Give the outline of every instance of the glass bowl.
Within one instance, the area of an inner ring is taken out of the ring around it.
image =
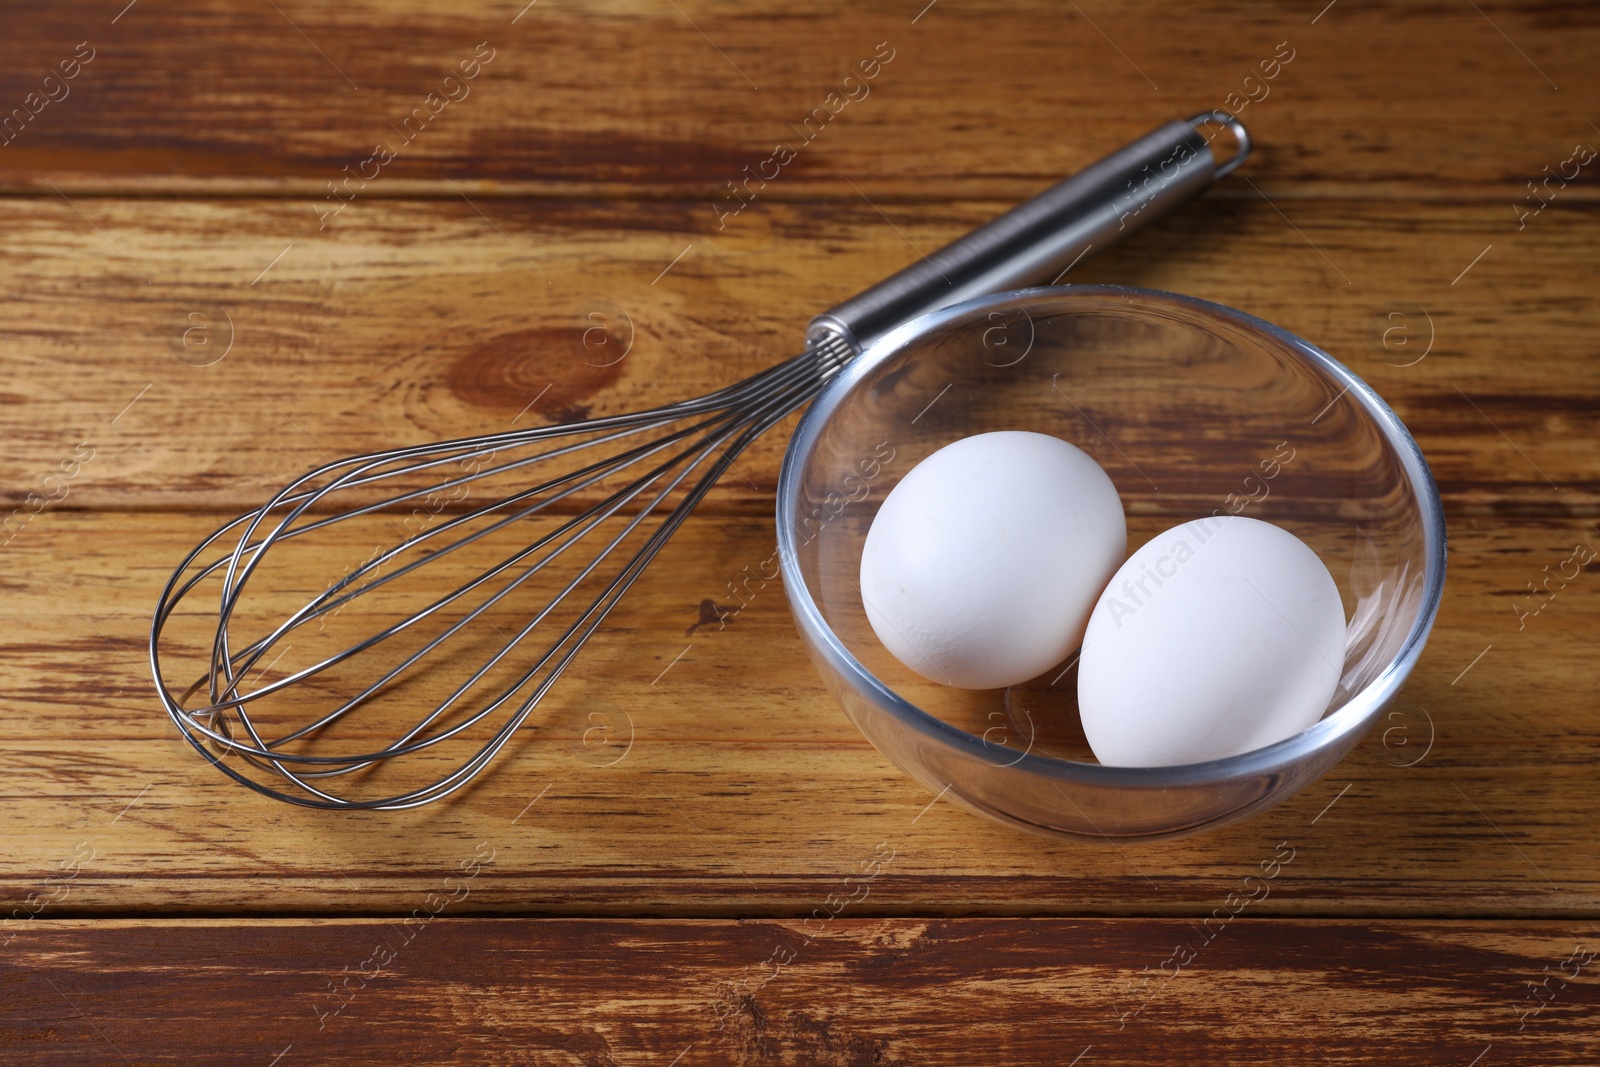
[[[778,558],[788,599],[810,657],[844,712],[881,753],[933,792],[1001,822],[1050,835],[1114,840],[1157,839],[1194,833],[1235,821],[1283,800],[1327,771],[1353,747],[1398,692],[1420,654],[1440,603],[1445,569],[1445,527],[1438,491],[1420,450],[1398,418],[1367,385],[1322,350],[1260,319],[1207,301],[1135,287],[1073,285],[1008,292],[963,302],[901,326],[877,341],[827,385],[799,425],[785,455],[777,497]],[[1339,689],[1320,721],[1291,738],[1239,756],[1188,765],[1140,768],[1101,766],[1088,749],[1077,714],[1075,660],[1009,690],[963,691],[924,680],[894,659],[876,639],[862,607],[859,584],[860,552],[877,508],[899,479],[927,455],[955,439],[994,430],[1032,430],[1068,440],[1096,459],[1115,482],[1127,512],[1129,552],[1170,526],[1211,513],[1252,515],[1289,529],[1316,550],[1338,583],[1349,626]]]

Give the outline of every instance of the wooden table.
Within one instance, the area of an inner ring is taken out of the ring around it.
[[[0,44],[0,151],[5,508],[0,766],[6,799],[0,1062],[31,1063],[1081,1063],[1600,1063],[1600,796],[1595,788],[1600,562],[1564,569],[1576,548],[1600,546],[1600,370],[1595,276],[1600,132],[1600,26],[1584,4],[1175,3],[845,4],[417,2],[74,0],[8,11]],[[725,384],[793,352],[807,317],[1162,121],[1246,100],[1260,156],[1193,207],[1074,271],[1074,279],[1169,288],[1246,309],[1321,344],[1378,389],[1414,431],[1438,476],[1451,526],[1450,582],[1428,651],[1386,721],[1326,778],[1268,814],[1204,837],[1126,848],[1027,837],[938,803],[863,742],[820,687],[775,587],[724,628],[693,627],[742,561],[768,555],[783,426],[751,451],[606,627],[512,760],[451,802],[401,814],[326,814],[281,806],[232,786],[181,745],[153,695],[143,649],[159,584],[198,536],[323,457],[483,431],[529,410],[545,421],[628,410]],[[1271,891],[1179,970],[1172,953],[1263,858],[1293,851]],[[637,334],[627,361],[601,373],[571,355],[586,307],[601,299],[626,312]],[[738,213],[728,187],[845,90],[856,93]],[[632,748],[613,766],[586,756],[581,711],[602,698],[628,713]],[[800,924],[881,843],[894,855],[868,896],[819,928]],[[494,857],[437,918],[408,920],[468,856]],[[476,73],[402,142],[402,121],[476,56]],[[877,54],[867,96],[844,78]]]

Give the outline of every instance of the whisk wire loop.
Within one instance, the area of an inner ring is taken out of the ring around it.
[[[303,806],[352,810],[413,808],[448,796],[478,776],[510,742],[589,638],[710,489],[759,435],[813,397],[856,353],[841,337],[821,337],[798,356],[706,396],[635,413],[370,453],[322,465],[279,489],[261,508],[224,523],[188,555],[163,590],[152,627],[151,664],[165,709],[192,746],[227,776],[265,795]],[[249,585],[289,544],[361,518],[378,519],[418,502],[462,501],[476,484],[505,482],[575,457],[579,463],[417,530],[351,568],[256,638],[237,637]],[[338,650],[267,678],[292,645],[287,640],[313,622],[321,624],[468,546],[482,547],[548,514],[555,523],[449,589]],[[205,583],[220,581],[207,673],[178,695],[162,677],[162,634]],[[452,743],[469,745],[457,764],[416,786],[373,797],[345,796],[320,783],[448,748]],[[435,659],[453,659],[444,646],[488,627],[497,633],[493,649],[428,707],[400,690]],[[437,619],[442,625],[390,664],[368,675],[332,707],[306,717],[301,692]],[[331,752],[322,744],[335,726],[391,695],[414,720],[388,742]],[[519,615],[509,634],[493,618],[544,572],[603,530],[607,538],[594,555],[563,576],[542,606]],[[496,680],[495,676],[580,588],[599,580],[599,589],[567,618],[553,642]],[[275,703],[294,698],[299,725],[282,726],[250,709]],[[643,533],[644,539],[610,579],[596,577],[607,560]],[[568,502],[581,505],[570,517],[553,512]],[[435,471],[448,476],[429,484],[415,483]],[[605,495],[585,505],[592,490]]]

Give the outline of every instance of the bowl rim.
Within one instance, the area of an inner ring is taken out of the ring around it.
[[[797,425],[784,454],[775,498],[779,566],[790,608],[806,638],[854,688],[882,711],[930,741],[996,767],[1090,785],[1163,789],[1202,786],[1249,776],[1278,774],[1346,740],[1354,743],[1401,688],[1418,660],[1441,603],[1446,565],[1446,525],[1437,485],[1417,443],[1399,418],[1370,386],[1327,352],[1274,324],[1224,304],[1163,290],[1107,284],[1074,284],[1009,290],[965,300],[908,321],[877,338],[825,385]],[[1030,751],[999,764],[982,740],[919,709],[875,677],[845,646],[824,619],[799,570],[794,520],[804,459],[812,453],[834,412],[868,372],[920,337],[963,317],[1020,300],[1059,299],[1063,297],[1138,297],[1216,316],[1275,340],[1345,387],[1337,398],[1351,397],[1376,425],[1398,457],[1422,513],[1424,548],[1423,598],[1401,648],[1379,674],[1337,710],[1301,732],[1261,749],[1205,762],[1155,767],[1116,767],[1057,758]]]

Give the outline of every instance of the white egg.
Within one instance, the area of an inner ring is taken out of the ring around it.
[[[1341,672],[1345,647],[1345,619],[1336,584],[1318,555],[1296,536],[1267,522],[1236,516],[1212,516],[1167,530],[1134,552],[1111,580],[1091,614],[1079,664],[1079,707],[1086,738],[1102,765],[1161,766],[1205,761],[1247,752],[1292,736],[1317,722],[1332,700]]]
[[[1018,430],[974,435],[941,448],[916,465],[890,492],[874,519],[862,552],[860,574],[863,605],[875,633],[896,659],[929,680],[969,689],[1001,688],[1028,680],[1063,662],[1080,643],[1093,603],[1126,552],[1126,523],[1120,499],[1111,480],[1094,460],[1071,444],[1047,435]]]

